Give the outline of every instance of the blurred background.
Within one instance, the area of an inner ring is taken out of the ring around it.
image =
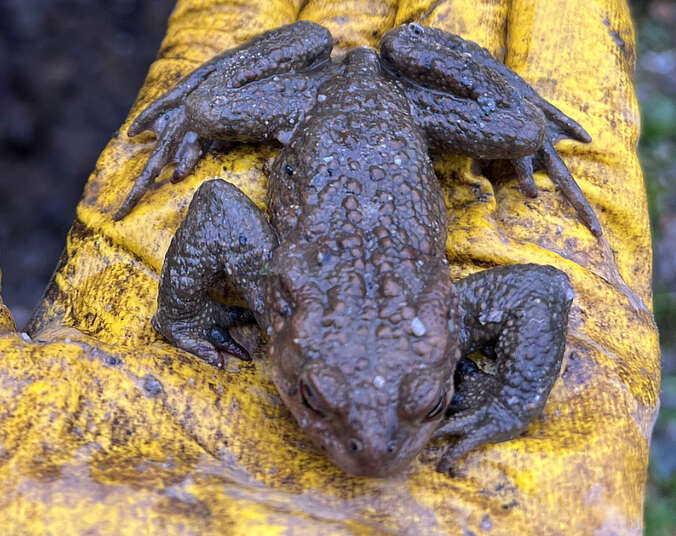
[[[635,79],[642,117],[642,131],[639,146],[639,154],[646,179],[653,236],[654,264],[654,296],[655,316],[659,327],[662,356],[662,386],[661,409],[653,434],[645,515],[647,536],[676,536],[676,2],[672,0],[654,0],[646,2],[632,1],[631,5],[638,39],[638,61]]]
[[[25,324],[52,272],[74,217],[74,210],[86,180],[105,144],[125,117],[160,44],[174,0],[3,0],[0,4],[0,261],[3,274],[3,296],[20,328]],[[655,277],[655,313],[661,333],[663,367],[662,408],[654,431],[646,512],[646,536],[676,536],[676,156],[676,2],[672,0],[631,1],[638,37],[637,89],[642,108],[643,128],[639,151],[648,186],[654,243]]]

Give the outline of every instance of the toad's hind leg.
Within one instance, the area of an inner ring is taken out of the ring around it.
[[[559,372],[564,351],[568,312],[574,295],[569,281],[564,273],[550,266],[530,265],[517,265],[496,268],[472,275],[456,283],[460,304],[461,324],[459,331],[464,356],[483,349],[497,357],[495,374],[484,373],[470,363],[461,360],[457,373],[460,377],[456,394],[447,419],[435,433],[435,437],[457,436],[459,440],[446,451],[438,465],[439,471],[447,471],[453,462],[481,444],[510,439],[520,434],[541,412]]]
[[[194,196],[185,219],[171,242],[164,261],[158,296],[158,310],[153,319],[153,326],[173,344],[198,356],[214,366],[223,366],[227,353],[243,359],[249,359],[248,353],[230,336],[228,329],[232,326],[251,322],[259,318],[263,311],[263,278],[277,240],[274,232],[262,213],[249,198],[233,185],[221,180],[212,180],[202,184]],[[243,295],[250,309],[226,306],[215,301],[210,295],[210,289],[222,278]]]

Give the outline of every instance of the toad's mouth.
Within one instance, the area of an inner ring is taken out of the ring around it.
[[[374,478],[384,478],[407,473],[406,469],[412,466],[414,461],[420,452],[428,442],[433,431],[434,427],[409,434],[405,440],[398,442],[377,442],[370,438],[359,439],[354,437],[347,438],[337,434],[325,426],[318,427],[309,425],[306,420],[303,430],[311,439],[316,448],[336,466],[343,471],[354,476]]]

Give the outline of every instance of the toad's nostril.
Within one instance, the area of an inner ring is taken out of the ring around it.
[[[350,449],[354,452],[359,452],[363,449],[363,445],[362,442],[357,439],[353,438],[349,441]]]
[[[390,441],[387,445],[387,452],[390,454],[394,453],[396,449],[396,442],[394,441]]]

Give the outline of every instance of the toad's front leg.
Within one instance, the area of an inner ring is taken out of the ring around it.
[[[158,296],[158,309],[153,319],[153,326],[173,344],[198,356],[214,366],[222,367],[228,354],[247,360],[249,355],[228,333],[230,327],[260,319],[263,313],[264,288],[263,283],[273,250],[277,244],[276,236],[261,211],[236,187],[222,180],[213,180],[202,183],[190,204],[187,215],[171,242],[164,261]],[[244,297],[250,309],[226,306],[215,301],[210,295],[210,290],[220,279],[225,279],[228,286],[233,287]]]
[[[568,314],[574,294],[567,276],[562,272],[550,266],[530,265],[515,265],[495,268],[469,276],[455,283],[460,303],[457,331],[464,356],[481,349],[496,356],[496,374],[485,373],[466,361],[459,366],[460,383],[446,419],[435,433],[435,437],[457,436],[457,442],[448,449],[439,462],[438,469],[443,472],[447,471],[452,463],[476,447],[487,443],[508,440],[520,434],[541,412],[559,372],[565,346]]]
[[[156,100],[141,112],[129,129],[129,135],[133,136],[145,130],[152,130],[157,135],[157,142],[142,173],[135,181],[134,186],[113,218],[117,221],[127,215],[166,165],[177,162],[173,180],[181,180],[192,170],[200,158],[208,140],[243,141],[278,140],[285,143],[304,115],[315,103],[317,86],[326,70],[332,67],[329,58],[332,45],[331,35],[325,28],[307,21],[300,21],[265,33],[234,49],[227,51],[204,64],[179,82],[177,86]]]

